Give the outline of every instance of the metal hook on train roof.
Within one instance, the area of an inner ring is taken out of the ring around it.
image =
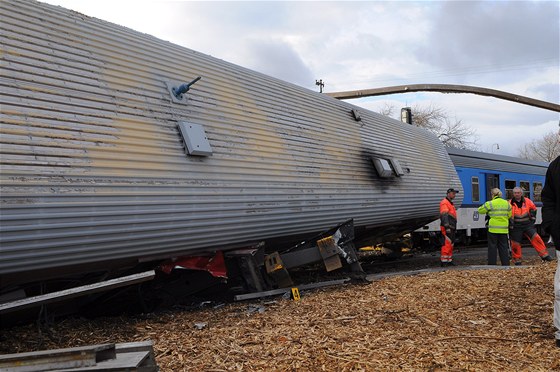
[[[198,77],[191,81],[192,82],[182,84],[178,87],[174,87],[173,86],[172,91],[174,95],[178,100],[182,99],[182,94],[186,93],[190,88],[193,85],[199,80],[202,78],[199,75]]]

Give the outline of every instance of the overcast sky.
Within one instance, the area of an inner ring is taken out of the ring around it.
[[[72,9],[90,16],[113,22],[316,91],[315,80],[323,79],[326,92],[376,88],[396,85],[430,83],[470,85],[495,89],[560,104],[560,1],[378,1],[358,2],[336,1],[281,2],[265,1],[240,2],[236,1],[218,2],[208,1],[49,0],[45,2]],[[348,102],[376,111],[388,104],[398,108],[417,105],[426,106],[432,104],[443,108],[453,120],[457,119],[477,131],[479,150],[515,156],[519,147],[552,131],[558,131],[559,113],[488,97],[466,94],[410,93],[352,100]]]

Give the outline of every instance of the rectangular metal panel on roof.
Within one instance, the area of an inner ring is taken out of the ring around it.
[[[361,121],[355,121],[351,113],[355,106],[212,57],[119,26],[58,7],[31,1],[8,0],[0,2],[0,36],[3,75],[0,79],[1,130],[1,231],[0,274],[106,261],[188,253],[216,249],[257,240],[326,230],[351,217],[357,226],[398,226],[405,221],[423,220],[437,214],[437,207],[445,189],[461,185],[442,143],[426,131],[360,108]],[[186,156],[178,124],[183,121],[203,126],[212,156]],[[372,157],[398,160],[404,175],[381,180],[370,163]],[[202,78],[185,94],[184,103],[176,103],[171,97],[166,84],[171,81],[189,81],[198,76]]]

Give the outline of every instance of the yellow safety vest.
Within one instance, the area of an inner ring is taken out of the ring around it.
[[[478,212],[483,214],[487,214],[490,218],[488,225],[488,231],[492,233],[503,234],[508,234],[508,229],[509,221],[512,215],[512,211],[511,206],[507,201],[497,196],[492,200],[486,202],[478,208]]]

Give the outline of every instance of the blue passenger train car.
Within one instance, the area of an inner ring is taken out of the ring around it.
[[[539,209],[537,217],[537,225],[541,222],[540,208],[541,204],[541,193],[544,183],[548,163],[494,154],[451,148],[446,148],[459,176],[462,186],[460,192],[463,196],[463,201],[457,211],[458,218],[457,239],[466,244],[486,236],[485,216],[478,213],[478,207],[485,202],[490,199],[490,189],[498,187],[504,194],[504,198],[511,199],[513,195],[513,188],[517,186],[524,190],[524,195],[534,201]],[[440,230],[440,220],[438,219],[416,230],[414,234],[415,246],[437,245],[437,235]],[[445,193],[442,189],[442,199]]]

